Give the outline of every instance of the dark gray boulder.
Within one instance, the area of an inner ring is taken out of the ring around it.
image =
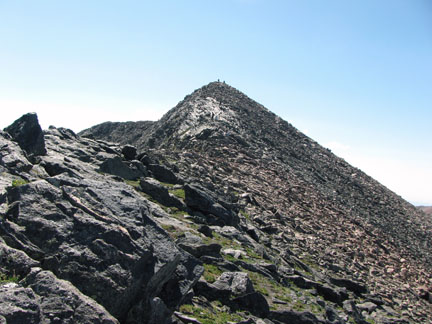
[[[136,159],[137,153],[137,148],[131,145],[125,145],[122,149],[122,151],[121,151],[125,159],[130,161]]]
[[[250,293],[236,297],[232,299],[231,303],[234,309],[246,310],[256,316],[261,317],[266,317],[270,310],[270,308],[266,299],[261,293],[255,291]]]
[[[355,294],[360,295],[364,294],[368,292],[366,285],[357,281],[352,280],[348,278],[344,278],[330,277],[330,282],[335,285],[341,287],[343,287],[350,291],[354,292]]]
[[[7,133],[9,133],[12,137],[26,153],[30,156],[38,156],[46,154],[44,135],[38,121],[37,115],[34,113],[29,113],[24,115],[9,126],[4,129]]]
[[[348,294],[344,288],[333,288],[326,284],[323,284],[317,283],[315,287],[318,294],[321,295],[324,299],[338,304],[341,305],[344,300],[348,299],[349,295]]]
[[[239,219],[237,215],[232,211],[228,210],[219,203],[216,198],[211,195],[206,189],[197,185],[186,184],[184,187],[185,193],[185,201],[186,205],[192,209],[200,212],[209,217],[206,219],[209,221],[209,225],[218,225],[222,226],[226,225],[235,226],[239,224]],[[213,215],[215,217],[210,217]]]
[[[155,178],[160,181],[172,184],[182,184],[182,182],[176,175],[176,174],[167,167],[163,165],[157,164],[148,164],[147,166],[148,170],[150,170],[154,178]]]
[[[140,181],[140,189],[145,193],[149,195],[154,199],[160,203],[165,206],[169,206],[178,208],[184,210],[186,207],[184,203],[180,199],[173,195],[169,193],[168,189],[155,179],[151,178],[141,178]]]
[[[147,173],[144,165],[137,161],[137,163],[123,161],[120,157],[117,156],[106,160],[100,165],[100,171],[106,173],[118,176],[124,179],[129,180],[135,180],[139,178],[147,175]]]
[[[200,279],[196,284],[194,287],[194,291],[196,295],[203,296],[207,298],[207,299],[211,301],[218,300],[224,303],[229,303],[229,299],[231,295],[231,291],[230,287],[220,287],[222,286],[217,287],[214,285],[202,279]]]
[[[209,256],[217,258],[221,258],[220,251],[222,247],[219,243],[212,243],[206,244],[202,242],[201,238],[188,232],[186,232],[183,236],[179,238],[176,242],[179,247],[196,257],[199,258],[203,256]]]

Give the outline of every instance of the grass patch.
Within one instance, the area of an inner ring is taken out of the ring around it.
[[[296,311],[300,311],[298,312],[304,311],[306,310],[306,306],[303,302],[299,301],[297,301],[292,305],[292,309]]]
[[[9,276],[3,273],[0,273],[0,284],[12,282],[17,282],[21,279],[14,273],[13,275]]]
[[[183,220],[185,215],[189,215],[187,213],[181,210],[180,210],[176,207],[169,207],[169,212],[171,216],[178,219]]]
[[[300,259],[305,265],[306,265],[315,270],[319,270],[320,268],[318,264],[317,264],[315,259],[312,256],[308,255],[307,255]]]
[[[255,290],[266,296],[270,296],[269,289],[272,285],[269,279],[262,275],[255,272],[247,271],[246,271],[248,274],[253,284]]]
[[[245,250],[248,256],[255,259],[262,259],[262,257],[249,247],[246,247]]]
[[[243,210],[240,210],[240,214],[244,216],[247,220],[250,220],[250,215]]]
[[[140,180],[124,180],[125,183],[135,188],[139,188],[140,186]]]
[[[184,232],[184,231],[179,230],[178,228],[172,225],[164,224],[159,225],[168,233],[171,238],[175,240],[176,239],[185,233]]]
[[[203,276],[206,281],[210,283],[211,283],[215,282],[218,277],[222,274],[222,270],[220,270],[217,266],[209,264],[203,264],[204,268],[204,271]]]
[[[280,294],[276,294],[275,297],[276,298],[283,301],[288,303],[292,303],[292,297],[290,295]]]
[[[24,185],[28,183],[29,182],[21,178],[16,179],[12,180],[12,187],[18,187]]]
[[[174,187],[174,184],[164,182],[160,182],[162,185],[168,188],[170,188]]]
[[[175,196],[180,199],[185,199],[185,193],[184,189],[176,189],[174,190],[169,190],[169,192],[173,194]]]

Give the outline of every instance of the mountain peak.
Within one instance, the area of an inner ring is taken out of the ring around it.
[[[432,223],[429,217],[358,169],[350,165],[244,94],[223,82],[212,82],[187,96],[158,121],[151,124],[144,131],[128,126],[121,132],[135,135],[134,141],[126,142],[124,136],[117,136],[117,141],[137,146],[149,168],[154,168],[152,161],[157,161],[180,178],[184,179],[186,200],[196,206],[196,199],[206,206],[187,220],[194,219],[216,228],[220,219],[214,215],[227,216],[223,208],[233,211],[239,218],[235,229],[220,228],[222,236],[234,237],[242,242],[253,242],[255,249],[278,269],[289,269],[278,278],[307,289],[314,287],[316,293],[330,303],[358,306],[357,313],[377,323],[396,323],[378,308],[383,303],[398,310],[395,314],[403,313],[417,323],[431,322],[432,314],[430,310],[431,292],[422,288],[423,293],[416,293],[417,289],[430,286],[430,277],[432,238]],[[250,269],[248,263],[229,259],[239,266]],[[206,262],[222,267],[217,259],[205,258]],[[364,300],[369,301],[375,311],[366,311]],[[211,196],[220,197],[217,204],[209,206]],[[404,312],[410,307],[424,312]],[[238,234],[236,230],[247,233],[247,239]],[[356,318],[355,322],[364,323],[367,319]],[[282,315],[270,319],[287,318]]]

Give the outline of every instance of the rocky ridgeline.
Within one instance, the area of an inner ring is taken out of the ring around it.
[[[216,82],[195,91],[157,122],[105,123],[76,135],[70,130],[52,127],[42,132],[34,114],[25,115],[0,134],[0,323],[247,323],[254,324],[303,323],[307,324],[366,323],[428,323],[432,320],[430,282],[431,219],[357,169],[352,167],[240,92],[223,83]]]
[[[197,183],[230,205],[228,209],[236,211],[240,221],[236,228],[254,238],[270,261],[277,266],[296,267],[300,261],[311,280],[334,284],[347,279],[367,287],[368,297],[377,307],[367,314],[370,321],[385,322],[384,317],[407,319],[415,322],[430,322],[431,310],[427,300],[431,282],[431,219],[360,170],[351,166],[245,95],[224,83],[214,82],[197,90],[188,96],[160,120],[151,124],[140,134],[132,124],[118,130],[123,134],[111,140],[124,144],[133,144],[141,151],[190,182]],[[101,128],[102,124],[85,131],[80,135],[102,139],[108,136]],[[205,222],[214,225],[215,220],[206,216]],[[387,312],[389,305],[396,310]],[[227,269],[216,265],[221,270]]]

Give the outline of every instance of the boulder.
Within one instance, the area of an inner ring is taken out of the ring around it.
[[[42,130],[39,124],[37,116],[35,113],[29,113],[24,115],[9,126],[4,129],[7,133],[9,133],[12,137],[26,153],[30,156],[36,156],[45,155],[47,152],[45,146],[44,135]]]
[[[256,316],[261,317],[266,317],[268,314],[270,309],[267,301],[265,297],[260,293],[255,291],[250,293],[236,297],[232,299],[231,304],[235,309],[246,310]]]
[[[366,302],[358,304],[356,306],[361,312],[363,311],[367,311],[369,314],[373,312],[378,306],[372,302],[368,301],[366,301]]]
[[[290,282],[294,283],[297,287],[305,289],[309,289],[314,288],[316,287],[317,283],[311,280],[299,275],[290,275],[292,276],[287,276],[284,278]]]
[[[229,289],[234,296],[240,296],[252,293],[254,290],[253,285],[247,273],[243,272],[224,272],[213,284],[216,288],[221,289]]]
[[[341,305],[344,300],[348,299],[348,295],[344,289],[336,289],[329,286],[329,285],[317,283],[315,287],[318,294],[322,296],[324,299],[338,304]]]
[[[221,258],[220,251],[222,247],[221,245],[216,243],[204,244],[199,237],[188,232],[186,232],[183,236],[179,238],[176,242],[179,247],[196,257],[199,258],[203,256],[209,256],[219,258]]]
[[[131,161],[135,159],[137,155],[137,151],[136,147],[135,147],[131,145],[125,145],[124,147],[123,145],[122,151],[121,151],[125,159]]]
[[[224,303],[228,303],[231,295],[231,291],[230,287],[224,286],[218,286],[218,287],[202,279],[200,279],[196,284],[194,287],[194,291],[196,295],[204,296],[206,298],[211,301],[218,300]]]
[[[172,184],[181,184],[182,182],[169,168],[163,165],[155,164],[148,164],[147,166],[148,170],[150,170],[154,178],[155,178],[160,181]]]
[[[24,279],[23,284],[31,289],[37,294],[39,307],[45,322],[50,323],[60,322],[66,324],[83,323],[118,324],[119,322],[103,307],[87,296],[83,294],[69,282],[59,279],[50,271],[44,271],[39,268],[33,268],[29,275]],[[39,323],[37,322],[28,321],[34,323]]]
[[[132,163],[127,163],[123,161],[120,157],[116,156],[117,157],[110,158],[104,161],[100,166],[100,171],[106,173],[121,177],[122,178],[128,180],[135,180],[141,177],[146,176],[145,167],[141,164],[137,165]]]
[[[341,287],[345,287],[346,289],[351,291],[358,295],[364,294],[368,292],[366,285],[362,283],[346,278],[344,278],[330,277],[330,282],[335,285]]]
[[[212,195],[207,192],[207,190],[197,185],[186,184],[184,187],[185,193],[185,202],[187,206],[194,210],[196,210],[206,215],[214,215],[216,224],[209,224],[212,225],[221,225],[219,226],[228,225],[235,226],[239,224],[239,219],[237,215],[223,207]]]
[[[169,193],[168,189],[155,179],[147,177],[140,180],[140,187],[143,192],[149,195],[158,202],[165,206],[174,207],[184,210],[186,207],[184,203],[180,199],[173,195]]]

